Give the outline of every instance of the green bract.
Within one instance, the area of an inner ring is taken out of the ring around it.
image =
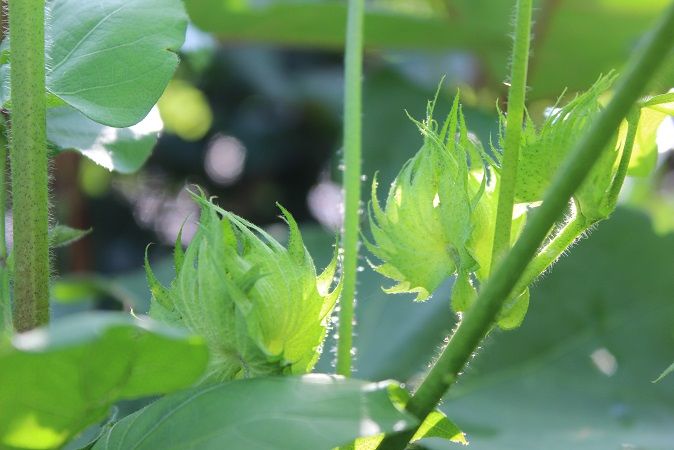
[[[464,272],[472,271],[477,264],[466,247],[472,230],[471,215],[474,203],[478,201],[482,193],[482,189],[471,189],[469,159],[469,153],[480,155],[474,142],[470,140],[464,124],[457,97],[449,116],[442,129],[438,131],[438,125],[431,117],[434,102],[429,103],[428,116],[425,122],[417,124],[424,137],[424,144],[417,154],[407,162],[392,184],[383,210],[377,198],[377,183],[376,176],[372,186],[372,200],[370,204],[370,227],[374,242],[366,242],[368,249],[384,263],[373,268],[378,272],[398,282],[395,286],[385,290],[389,293],[417,293],[417,300],[425,300],[443,280],[457,271]]]
[[[205,338],[212,354],[207,379],[217,381],[284,373],[299,374],[309,372],[317,361],[330,316],[340,291],[340,285],[330,291],[337,264],[336,255],[322,274],[317,277],[314,263],[304,246],[298,227],[291,215],[280,207],[290,230],[288,248],[284,247],[266,232],[235,215],[221,209],[202,197],[196,197],[202,206],[200,227],[184,255],[179,244],[176,245],[176,278],[167,289],[158,283],[147,264],[147,274],[153,296],[151,316],[175,324],[181,325]]]
[[[370,225],[373,241],[365,241],[368,248],[383,263],[373,267],[376,271],[396,281],[396,285],[384,290],[389,293],[417,293],[416,300],[425,300],[448,276],[457,275],[452,294],[452,308],[458,312],[466,311],[476,294],[476,285],[488,276],[494,230],[494,215],[497,200],[498,166],[484,151],[479,143],[468,134],[457,95],[449,115],[441,129],[432,117],[434,102],[430,102],[426,121],[417,124],[424,137],[424,144],[417,154],[407,162],[392,184],[384,208],[377,199],[377,180],[373,183],[370,207]],[[520,216],[513,225],[514,237],[520,231],[524,216]]]

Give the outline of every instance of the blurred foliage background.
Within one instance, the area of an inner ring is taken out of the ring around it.
[[[199,184],[225,208],[284,236],[275,201],[285,205],[303,225],[306,242],[320,265],[326,263],[340,220],[342,52],[346,6],[342,1],[185,0],[192,22],[181,55],[181,66],[158,105],[166,129],[145,168],[133,175],[113,174],[74,153],[61,153],[55,160],[55,216],[60,223],[94,230],[90,236],[56,254],[57,273],[52,291],[55,316],[88,308],[146,310],[150,296],[141,269],[146,245],[159,273],[168,280],[171,268],[166,259],[184,222],[183,244],[188,244],[199,211],[184,189]],[[674,259],[674,160],[667,151],[673,146],[674,123],[669,117],[661,127],[652,177],[632,180],[623,194],[625,206],[613,218],[575,248],[532,293],[532,310],[521,330],[495,334],[447,403],[451,418],[464,428],[476,448],[653,448],[674,448],[674,382],[649,383],[674,359],[674,312],[672,303]],[[368,2],[364,88],[364,156],[365,192],[376,170],[385,185],[422,144],[418,132],[404,112],[420,119],[441,78],[445,76],[437,112],[440,118],[460,88],[469,128],[486,146],[497,131],[496,106],[505,101],[513,0],[375,0]],[[530,77],[529,108],[535,120],[560,97],[588,87],[600,74],[619,69],[669,0],[538,0],[536,7],[535,37]],[[380,288],[383,280],[370,272],[364,259],[358,296],[357,375],[368,379],[395,378],[413,383],[453,324],[446,285],[427,303],[415,304],[403,296],[386,298]],[[674,85],[674,58],[671,54],[650,90],[663,93]],[[320,370],[331,371],[331,342],[327,343]]]

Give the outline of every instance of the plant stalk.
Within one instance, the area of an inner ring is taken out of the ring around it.
[[[616,88],[614,96],[587,132],[583,134],[554,178],[550,187],[546,192],[543,203],[532,215],[521,236],[484,285],[472,307],[468,310],[449,343],[406,406],[406,410],[423,421],[447,392],[491,328],[505,300],[510,294],[552,227],[562,216],[573,194],[585,179],[601,154],[612,135],[643,91],[649,81],[674,45],[674,1],[663,15],[656,27],[649,35],[645,43],[632,57]],[[388,435],[378,448],[389,450],[403,450],[417,429]]]
[[[544,246],[536,256],[527,266],[519,281],[512,292],[521,292],[529,286],[547,270],[576,240],[580,236],[588,229],[589,225],[583,216],[577,215],[567,222],[559,232],[548,244]]]
[[[355,299],[359,243],[359,233],[361,190],[361,144],[362,86],[364,0],[349,0],[348,9],[345,57],[344,114],[344,160],[345,168],[343,181],[345,196],[345,204],[343,238],[343,276],[344,284],[340,303],[336,373],[348,377],[352,371],[352,347]]]
[[[11,300],[9,288],[9,271],[7,263],[8,253],[7,251],[5,221],[7,200],[7,185],[6,174],[7,150],[8,142],[5,134],[5,130],[0,129],[0,334],[11,333],[12,327],[12,319]]]
[[[505,144],[502,157],[501,172],[491,263],[491,269],[500,261],[510,248],[512,219],[514,204],[522,129],[524,118],[527,77],[531,36],[532,10],[533,0],[518,0],[516,10],[516,27],[511,66],[511,82],[508,98]]]
[[[12,50],[11,81],[12,108],[11,113],[11,148],[13,219],[14,289],[14,327],[19,333],[48,323],[49,317],[48,289],[49,271],[48,230],[48,168],[46,136],[45,63],[45,36],[44,32],[45,0],[9,0],[9,25]]]

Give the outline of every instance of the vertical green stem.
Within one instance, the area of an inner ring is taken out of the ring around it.
[[[361,185],[361,136],[362,96],[361,91],[363,48],[363,34],[364,0],[349,0],[346,36],[344,100],[344,160],[345,168],[344,177],[345,205],[343,239],[343,248],[344,252],[343,269],[344,283],[340,305],[339,322],[339,334],[337,350],[337,373],[347,377],[351,375],[352,365],[352,345],[356,283],[358,258]]]
[[[517,177],[517,172],[523,122],[524,118],[527,77],[531,34],[532,10],[533,0],[518,0],[516,10],[516,27],[511,66],[511,82],[508,99],[505,145],[502,157],[501,173],[491,263],[492,268],[503,257],[510,247],[512,218]]]
[[[48,235],[48,166],[46,140],[45,64],[44,23],[45,0],[9,0],[9,25],[12,50],[11,81],[12,108],[11,113],[11,150],[13,217],[14,291],[14,326],[17,331],[25,331],[47,323],[49,319],[48,286],[49,270]]]
[[[12,322],[11,301],[9,289],[9,273],[7,265],[8,251],[7,253],[5,222],[7,198],[6,192],[7,188],[6,172],[7,150],[8,143],[5,134],[5,130],[0,128],[0,334],[12,332]]]
[[[508,298],[529,263],[534,257],[554,223],[562,216],[573,194],[583,182],[601,155],[607,143],[645,87],[674,45],[674,1],[664,14],[644,45],[635,53],[617,87],[614,96],[606,107],[575,145],[546,192],[543,203],[532,215],[521,236],[484,285],[473,305],[468,311],[445,349],[406,406],[408,411],[422,420],[431,412],[456,380],[470,358],[490,330],[502,306],[504,300]],[[404,449],[416,431],[414,429],[387,436],[378,448],[389,450]]]

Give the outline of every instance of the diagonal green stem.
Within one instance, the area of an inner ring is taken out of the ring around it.
[[[587,132],[582,135],[552,182],[544,197],[543,204],[535,211],[521,236],[507,255],[497,266],[493,274],[485,284],[472,307],[466,314],[444,351],[406,406],[408,411],[422,420],[432,411],[454,382],[489,331],[503,304],[534,257],[554,223],[561,218],[573,194],[585,179],[600,156],[607,143],[664,59],[674,45],[674,3],[672,3],[648,38],[645,44],[631,59],[624,75],[620,80],[614,96]],[[416,430],[412,430],[389,435],[377,448],[389,450],[404,449]]]
[[[549,268],[576,240],[580,236],[588,229],[589,225],[583,216],[577,215],[564,225],[563,227],[548,244],[544,246],[536,256],[529,264],[512,292],[521,292],[529,286]]]
[[[12,49],[11,82],[12,107],[11,114],[11,150],[13,218],[14,286],[14,325],[17,331],[25,331],[47,323],[49,319],[48,288],[49,268],[48,235],[48,167],[46,137],[45,62],[44,20],[45,0],[9,0],[9,24]]]
[[[508,98],[507,120],[504,149],[502,159],[501,172],[494,238],[492,250],[491,268],[507,253],[510,246],[511,228],[518,168],[519,150],[521,143],[522,126],[524,118],[527,76],[531,35],[532,9],[533,0],[518,0],[516,11],[516,28],[511,67],[511,82]]]
[[[364,0],[349,0],[347,25],[345,59],[344,128],[344,160],[345,168],[344,177],[345,205],[343,239],[344,258],[343,263],[343,289],[340,304],[337,355],[337,373],[347,377],[351,375],[352,367],[352,344],[357,268],[358,258],[361,187],[361,137],[362,91],[361,82],[362,76]]]

